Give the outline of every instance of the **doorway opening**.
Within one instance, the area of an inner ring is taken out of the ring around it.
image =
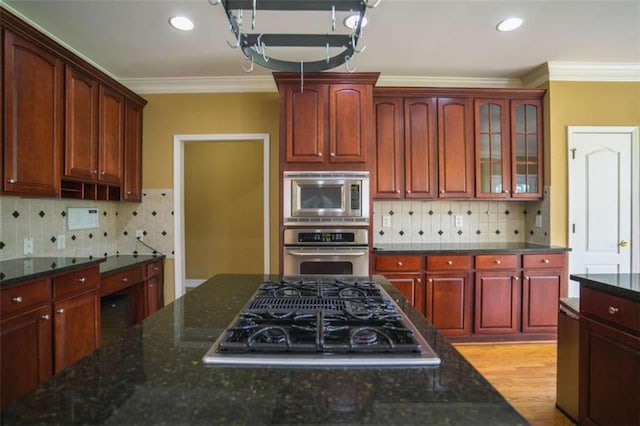
[[[269,250],[270,235],[269,230],[269,134],[198,134],[194,135],[174,135],[174,227],[175,297],[178,298],[184,294],[187,281],[187,261],[186,256],[188,252],[186,242],[187,228],[185,210],[185,182],[189,176],[185,176],[185,170],[189,166],[185,159],[208,155],[216,152],[221,153],[235,145],[239,148],[239,155],[244,150],[257,143],[262,145],[262,226],[263,241],[262,246],[262,273],[268,274],[270,261]],[[202,185],[198,185],[198,190],[205,194],[207,188],[218,184],[224,186],[223,190],[228,191],[233,189],[233,183],[228,179],[221,179],[215,176],[216,170],[210,170],[211,174],[207,172],[208,177],[219,182],[208,182]],[[190,253],[198,253],[204,251],[210,251],[204,255],[215,256],[216,252],[208,245],[208,241],[201,240],[189,245]],[[231,260],[224,258],[221,251],[217,251],[220,261],[228,266]],[[186,145],[199,144],[194,151],[185,153]],[[204,205],[198,215],[206,217],[206,210],[211,207]],[[229,239],[230,235],[222,236],[220,240]],[[194,265],[196,271],[203,268]],[[226,200],[219,200],[223,205]],[[210,144],[219,145],[212,148]],[[244,205],[241,200],[238,205]]]

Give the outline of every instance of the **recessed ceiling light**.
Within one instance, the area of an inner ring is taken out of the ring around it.
[[[193,29],[194,25],[192,21],[188,18],[184,16],[175,16],[169,19],[169,21],[170,25],[179,30],[185,31],[189,31]]]
[[[518,17],[511,17],[505,19],[499,23],[496,27],[497,31],[505,32],[512,31],[518,28],[523,24],[524,20]]]
[[[360,18],[360,14],[355,14],[347,17],[344,21],[344,25],[348,28],[354,30],[357,26],[358,22]],[[366,17],[364,17],[362,21],[361,29],[362,28],[366,26],[368,21]]]

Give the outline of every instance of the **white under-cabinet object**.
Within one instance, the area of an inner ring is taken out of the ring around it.
[[[67,207],[67,229],[72,230],[93,229],[99,227],[99,210],[95,207]]]

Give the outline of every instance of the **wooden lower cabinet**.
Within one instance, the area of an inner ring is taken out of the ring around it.
[[[420,312],[424,315],[425,313],[425,297],[424,284],[419,273],[407,273],[403,274],[397,273],[393,274],[384,274],[390,283],[395,286],[406,299]]]
[[[522,333],[552,332],[557,332],[558,318],[558,308],[559,300],[562,294],[563,284],[565,278],[562,270],[539,271],[540,270],[524,270],[522,274]]]
[[[101,337],[100,318],[100,300],[98,288],[91,291],[70,297],[54,303],[55,351],[55,373],[59,372],[66,367],[73,364],[83,357],[91,353],[100,346]]]
[[[478,334],[506,334],[518,332],[519,326],[518,318],[519,306],[519,279],[514,271],[485,271],[476,273],[475,284],[475,321],[474,332]]]
[[[146,310],[146,316],[150,315],[154,313],[164,306],[164,293],[163,288],[164,284],[163,275],[163,262],[160,260],[145,265],[145,278]]]
[[[426,273],[426,317],[444,336],[464,336],[471,334],[472,314],[471,308],[472,294],[472,287],[470,283],[470,274],[466,272],[451,272],[447,273]]]
[[[2,407],[8,402],[33,389],[51,376],[53,372],[51,306],[48,304],[13,317],[0,321],[0,357],[1,390],[0,394]]]

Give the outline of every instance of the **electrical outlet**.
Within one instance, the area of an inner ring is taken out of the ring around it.
[[[383,215],[382,218],[382,227],[391,227],[391,216],[389,215]]]
[[[65,249],[66,245],[66,238],[64,234],[60,234],[62,235],[58,235],[56,239],[57,249],[62,250],[60,249]]]
[[[144,235],[144,231],[142,230],[137,230],[135,231],[136,239],[143,241]]]
[[[462,227],[463,225],[463,216],[461,215],[455,215],[455,227]]]
[[[25,238],[24,241],[24,255],[29,255],[33,254],[34,250],[34,245],[33,238]]]
[[[543,224],[542,223],[542,215],[538,214],[535,218],[535,227],[540,228],[542,228]]]

